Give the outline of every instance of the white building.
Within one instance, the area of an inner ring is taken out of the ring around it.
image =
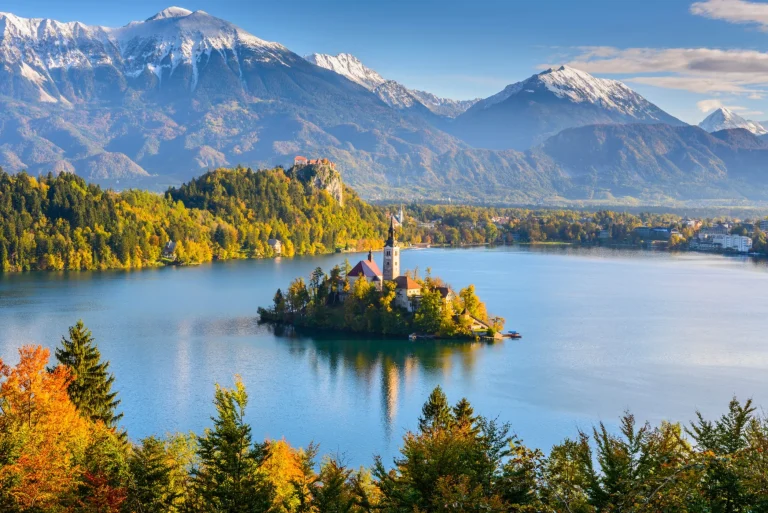
[[[732,235],[716,234],[711,237],[711,241],[716,245],[720,245],[725,250],[729,249],[744,253],[749,252],[752,247],[752,239],[746,236]]]

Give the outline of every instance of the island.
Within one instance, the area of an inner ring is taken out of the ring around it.
[[[485,304],[477,296],[474,286],[470,285],[456,294],[451,287],[428,269],[423,279],[416,270],[400,273],[400,246],[396,238],[396,224],[400,224],[396,215],[391,215],[388,235],[382,251],[383,272],[377,264],[370,249],[366,258],[353,266],[347,261],[344,268],[337,265],[327,274],[318,266],[306,282],[303,277],[295,278],[286,291],[277,290],[271,307],[258,309],[261,322],[290,325],[299,328],[308,328],[386,336],[409,335],[413,338],[445,338],[450,339],[503,338],[504,318],[488,316]]]

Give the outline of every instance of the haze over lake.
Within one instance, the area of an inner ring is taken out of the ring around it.
[[[452,403],[466,395],[478,413],[508,421],[528,445],[545,448],[603,419],[612,427],[626,408],[644,420],[691,420],[697,407],[710,417],[722,413],[733,394],[768,407],[768,346],[767,341],[768,267],[748,259],[686,253],[679,254],[561,248],[485,248],[466,250],[411,250],[402,252],[402,269],[429,268],[458,289],[473,282],[491,314],[507,318],[507,328],[523,333],[524,339],[493,344],[422,342],[331,336],[276,335],[271,328],[257,324],[256,307],[270,303],[276,289],[319,266],[328,271],[346,255],[230,262],[184,268],[168,268],[128,272],[34,273],[0,275],[0,358],[16,364],[16,348],[25,343],[53,347],[79,317],[91,329],[115,376],[126,427],[132,439],[174,431],[201,431],[212,423],[214,382],[230,386],[234,374],[240,374],[250,393],[248,416],[256,437],[284,437],[297,446],[319,441],[322,452],[345,453],[349,464],[370,464],[375,452],[390,462],[406,430],[414,428],[424,400],[435,385],[442,385]],[[353,263],[364,255],[348,255]]]

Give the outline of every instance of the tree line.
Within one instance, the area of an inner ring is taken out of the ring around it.
[[[55,350],[56,365],[49,367],[49,352],[41,347],[22,346],[15,367],[0,361],[0,510],[9,513],[23,512],[206,513],[210,512],[423,513],[472,512],[654,512],[746,513],[768,511],[768,418],[757,413],[751,401],[741,403],[734,398],[723,416],[712,421],[699,414],[688,426],[664,421],[656,426],[639,422],[629,412],[622,417],[619,432],[610,432],[602,423],[552,447],[548,454],[525,445],[509,425],[476,413],[467,398],[451,404],[439,386],[433,390],[422,409],[417,428],[404,434],[398,457],[390,462],[374,456],[371,467],[351,468],[335,456],[319,456],[319,447],[294,448],[284,440],[254,441],[252,427],[244,420],[249,397],[244,385],[237,377],[232,387],[216,386],[210,427],[200,434],[177,434],[132,441],[120,427],[119,400],[112,387],[114,379],[89,330],[79,321]]]
[[[307,181],[278,168],[255,172],[249,169],[219,170],[210,172],[162,195],[136,190],[117,192],[102,189],[73,174],[46,175],[36,178],[23,173],[10,175],[0,170],[0,271],[126,269],[160,265],[164,263],[163,249],[168,241],[177,242],[174,254],[168,258],[174,263],[193,264],[219,259],[273,257],[275,251],[268,243],[270,238],[280,239],[284,256],[332,252],[338,248],[359,249],[382,246],[381,235],[386,225],[383,212],[365,203],[347,188],[343,207],[328,194]]]

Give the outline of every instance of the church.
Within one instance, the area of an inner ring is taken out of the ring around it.
[[[395,235],[395,216],[391,216],[390,221],[390,226],[383,250],[383,272],[373,259],[372,251],[368,253],[367,259],[359,261],[347,275],[351,287],[357,279],[365,279],[381,290],[383,281],[393,281],[396,285],[396,295],[395,304],[400,307],[412,312],[416,310],[421,296],[421,287],[418,282],[407,276],[400,274],[400,248]]]

